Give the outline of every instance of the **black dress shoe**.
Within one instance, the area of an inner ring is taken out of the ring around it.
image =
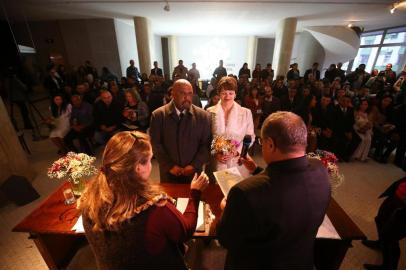
[[[382,265],[366,264],[363,265],[365,269],[370,270],[383,270],[383,269]]]
[[[367,247],[375,250],[381,250],[381,245],[379,240],[362,240],[362,244]]]

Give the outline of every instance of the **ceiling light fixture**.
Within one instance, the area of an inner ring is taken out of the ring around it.
[[[354,24],[350,23],[346,26],[349,28],[353,27],[353,25]]]
[[[168,12],[170,11],[170,8],[169,3],[167,0],[166,3],[163,9]]]
[[[393,14],[394,14],[396,10],[400,7],[406,7],[406,1],[402,1],[400,2],[396,2],[391,5],[390,13]]]

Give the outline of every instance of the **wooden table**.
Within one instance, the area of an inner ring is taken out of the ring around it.
[[[24,232],[29,233],[29,238],[33,240],[45,261],[50,269],[60,269],[66,266],[79,248],[87,242],[84,233],[77,233],[71,230],[80,215],[79,211],[76,208],[76,204],[70,205],[65,205],[62,190],[68,186],[68,183],[62,185],[52,194],[37,208],[16,226],[13,229],[14,232]],[[332,239],[317,239],[315,246],[315,264],[318,269],[338,269],[345,255],[353,240],[360,240],[366,238],[364,234],[336,202],[333,198],[328,209],[327,214],[341,238],[340,240]],[[205,232],[196,232],[193,237],[200,238],[210,239],[216,237],[215,227],[221,215],[219,204],[223,196],[219,187],[215,184],[210,184],[202,195],[202,200],[208,204],[216,218],[209,226],[211,228]],[[189,185],[181,184],[162,184],[159,186],[173,198],[184,197],[188,197],[189,193]]]

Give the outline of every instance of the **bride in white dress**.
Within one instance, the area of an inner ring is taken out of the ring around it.
[[[253,119],[251,111],[249,109],[242,107],[237,103],[234,100],[236,96],[237,86],[237,81],[232,77],[223,77],[217,85],[220,97],[220,101],[218,104],[207,109],[207,111],[211,113],[212,123],[212,131],[213,137],[218,135],[241,142],[237,150],[238,153],[227,155],[217,154],[212,159],[212,166],[215,171],[222,170],[233,167],[237,167],[244,178],[250,174],[247,171],[244,166],[238,166],[239,153],[241,153],[243,139],[245,135],[250,135],[253,143],[255,138]]]

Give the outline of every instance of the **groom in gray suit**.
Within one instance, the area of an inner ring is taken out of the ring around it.
[[[160,182],[185,183],[190,183],[195,173],[201,172],[203,165],[208,162],[211,140],[211,123],[209,114],[202,109],[192,104],[193,90],[192,86],[187,80],[181,79],[174,82],[172,92],[173,100],[167,104],[157,109],[152,113],[150,131],[151,140],[154,154],[158,161],[160,170]]]

